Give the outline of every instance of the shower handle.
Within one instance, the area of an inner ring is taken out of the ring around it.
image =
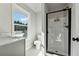
[[[69,28],[69,26],[67,25],[64,26],[65,28]]]
[[[65,22],[64,24],[66,25],[63,27],[68,28],[69,28],[69,24],[68,26]]]

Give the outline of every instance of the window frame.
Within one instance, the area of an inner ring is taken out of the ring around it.
[[[26,34],[28,38],[28,29],[30,21],[30,13],[22,7],[17,4],[12,4],[12,13],[16,10],[22,11],[20,12],[27,16],[28,14],[28,21],[27,30],[27,34]],[[16,33],[15,35],[16,32],[14,26],[14,21],[12,16],[12,30],[11,34],[12,32],[12,37],[17,37]],[[20,35],[19,33],[18,35]],[[13,14],[12,15],[13,17]]]

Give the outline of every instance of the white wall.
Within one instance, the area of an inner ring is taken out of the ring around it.
[[[36,25],[37,24],[36,26],[37,28],[37,34],[41,33],[42,31],[42,13],[39,12],[37,15]]]
[[[72,24],[71,31],[71,55],[74,56],[79,56],[79,43],[75,41],[76,42],[72,41],[73,36],[74,37],[79,37],[79,4],[75,3],[77,4],[72,4],[68,5],[72,8],[72,17],[71,15],[72,19],[72,21],[71,19],[72,23],[71,26]]]
[[[27,3],[25,4],[35,12],[37,13],[41,11],[41,3]]]
[[[45,4],[43,3],[42,2],[40,6],[42,7],[40,9],[42,10],[38,13],[37,14],[37,33],[44,32],[45,32],[45,21],[46,17],[45,8]]]
[[[42,30],[44,34],[44,55],[46,52],[46,46],[45,48],[46,44],[46,12],[47,12],[45,4],[40,5],[42,6]]]
[[[75,6],[75,14],[76,14],[75,16],[76,18],[75,17],[76,21],[75,19],[76,23],[76,36],[79,37],[79,3],[76,3]]]
[[[0,38],[2,36],[11,35],[11,4],[3,3],[1,3],[0,6]]]
[[[44,15],[44,4],[42,3],[30,3],[26,4],[36,13],[36,22],[35,20],[36,24],[36,30],[37,34],[41,32],[42,32],[43,27],[42,29],[43,25]]]

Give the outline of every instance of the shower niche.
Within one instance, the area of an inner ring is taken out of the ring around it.
[[[71,31],[70,33],[71,29],[71,9],[62,9],[64,10],[60,10],[53,12],[47,13],[46,16],[46,52],[48,53],[60,55],[66,56],[70,55],[70,49],[71,51],[70,46],[71,41],[70,43],[71,37]]]

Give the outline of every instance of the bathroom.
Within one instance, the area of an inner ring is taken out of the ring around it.
[[[78,24],[79,20],[77,19],[79,19],[78,15],[79,15],[78,13],[79,7],[78,8],[79,4],[77,3],[3,3],[1,4],[0,5],[1,10],[0,13],[0,56],[79,56],[79,48],[78,50],[79,44],[78,42],[79,38],[78,40],[79,34],[79,28]],[[55,34],[55,35],[53,34],[54,32]],[[54,22],[53,20],[54,18]],[[52,39],[53,37],[53,41]],[[56,38],[56,42],[55,40]]]

